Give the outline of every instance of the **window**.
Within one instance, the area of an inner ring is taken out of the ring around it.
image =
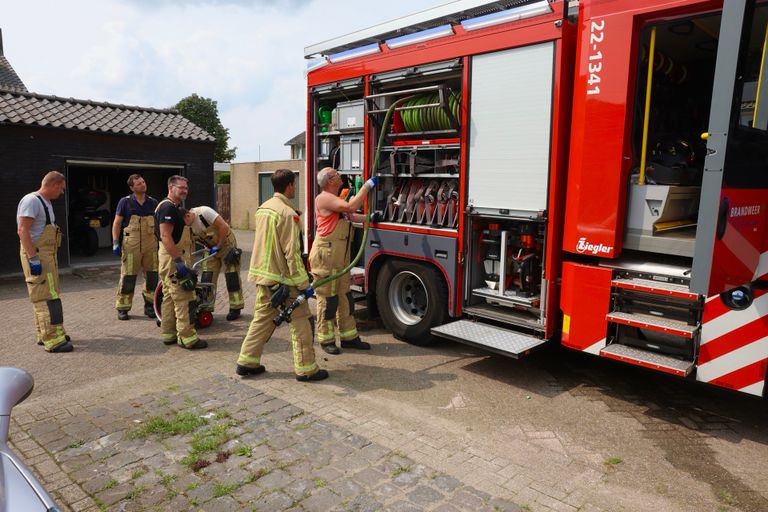
[[[259,174],[259,204],[263,204],[267,200],[274,196],[274,188],[271,181],[272,172],[263,172]],[[296,194],[292,201],[295,208],[299,208],[299,189],[302,189],[299,177],[299,173],[294,171],[297,187]]]

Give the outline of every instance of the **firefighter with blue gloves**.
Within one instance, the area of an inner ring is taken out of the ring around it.
[[[312,290],[309,286],[309,278],[301,257],[301,229],[299,214],[290,203],[295,194],[295,175],[291,170],[276,170],[271,179],[276,194],[262,204],[255,213],[255,237],[248,278],[256,284],[255,307],[253,318],[242,344],[235,372],[241,376],[258,375],[266,370],[260,362],[264,347],[276,328],[273,320],[281,309],[292,303],[299,295],[311,296]],[[293,310],[290,326],[295,376],[298,381],[319,381],[327,378],[329,373],[317,365],[312,340],[311,314],[306,300]]]
[[[212,283],[214,299],[219,276],[223,268],[229,299],[229,312],[225,318],[229,321],[233,321],[239,317],[244,306],[244,302],[240,272],[240,256],[242,252],[238,247],[235,235],[228,224],[214,209],[207,206],[197,206],[189,210],[185,217],[185,222],[190,226],[194,240],[199,241],[208,248],[206,256],[215,255],[215,257],[204,260],[201,269],[201,282]],[[209,310],[213,312],[214,300]]]
[[[17,230],[20,241],[20,259],[34,313],[37,343],[43,345],[46,351],[56,353],[73,351],[73,346],[65,332],[63,324],[63,310],[61,302],[57,252],[61,242],[61,231],[55,223],[55,216],[51,202],[64,194],[66,179],[64,175],[56,171],[51,171],[45,175],[38,191],[25,195],[18,204],[17,213]]]
[[[163,299],[161,309],[161,339],[165,345],[177,344],[185,349],[203,349],[207,347],[207,342],[201,340],[191,323],[190,312],[190,303],[196,299],[195,290],[194,275],[191,271],[193,246],[190,229],[185,223],[183,210],[180,204],[186,199],[188,192],[188,182],[186,178],[175,175],[168,179],[168,197],[160,202],[155,213],[156,234],[160,241],[158,253],[160,279],[163,283]]]
[[[342,180],[337,170],[327,166],[318,173],[317,182],[322,191],[317,197],[315,202],[317,231],[309,256],[310,267],[315,281],[334,274],[347,266],[350,262],[353,231],[352,221],[360,222],[364,220],[363,215],[354,213],[362,206],[369,191],[377,187],[377,178],[373,177],[366,181],[357,194],[348,202],[339,197],[339,192],[342,186]],[[350,276],[349,272],[333,281],[329,282],[316,289],[317,299],[317,311],[316,332],[318,341],[324,351],[330,354],[340,354],[340,349],[335,343],[337,329],[342,348],[352,349],[369,350],[371,345],[360,339],[353,314],[354,304],[350,290]]]
[[[138,174],[132,174],[126,182],[133,193],[119,200],[112,227],[113,253],[121,258],[121,274],[117,291],[116,309],[120,320],[128,320],[138,275],[144,274],[144,314],[151,319],[155,317],[153,303],[154,294],[158,281],[158,242],[155,231],[154,214],[158,204],[157,200],[146,194],[147,188],[145,180]]]

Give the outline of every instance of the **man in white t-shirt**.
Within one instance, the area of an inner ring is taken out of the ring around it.
[[[60,294],[57,252],[61,242],[61,231],[55,223],[55,216],[51,202],[63,195],[66,185],[66,177],[57,171],[50,171],[44,177],[39,190],[24,196],[18,204],[17,213],[17,231],[20,241],[20,258],[30,299],[33,305],[37,343],[43,345],[46,351],[57,353],[73,351],[73,347],[63,327],[63,311]]]
[[[212,283],[214,299],[220,270],[224,267],[225,282],[228,292],[230,309],[226,318],[231,321],[238,318],[244,306],[240,273],[240,256],[242,252],[237,246],[237,242],[234,234],[225,220],[213,209],[207,206],[199,206],[190,209],[185,216],[185,223],[190,226],[194,239],[204,244],[208,249],[207,255],[214,254],[216,256],[202,263],[201,282]],[[213,302],[209,311],[213,311]]]

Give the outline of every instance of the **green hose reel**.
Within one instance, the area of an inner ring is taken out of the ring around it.
[[[401,111],[401,116],[406,132],[418,132],[442,130],[449,130],[453,128],[450,117],[442,107],[438,106],[433,107],[413,108]],[[433,93],[416,96],[404,103],[402,107],[417,107],[424,105],[439,103],[440,99],[439,93]],[[448,107],[456,122],[460,120],[459,114],[460,96],[458,92],[451,92],[448,96]]]

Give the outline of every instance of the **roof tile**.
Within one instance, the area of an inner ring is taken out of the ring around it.
[[[206,141],[215,141],[213,137],[205,131],[173,110],[165,110],[119,105],[28,93],[25,88],[23,91],[10,89],[2,81],[3,77],[2,58],[0,56],[0,122],[15,124],[20,123],[43,126],[51,126],[110,133],[120,133],[167,138]]]

